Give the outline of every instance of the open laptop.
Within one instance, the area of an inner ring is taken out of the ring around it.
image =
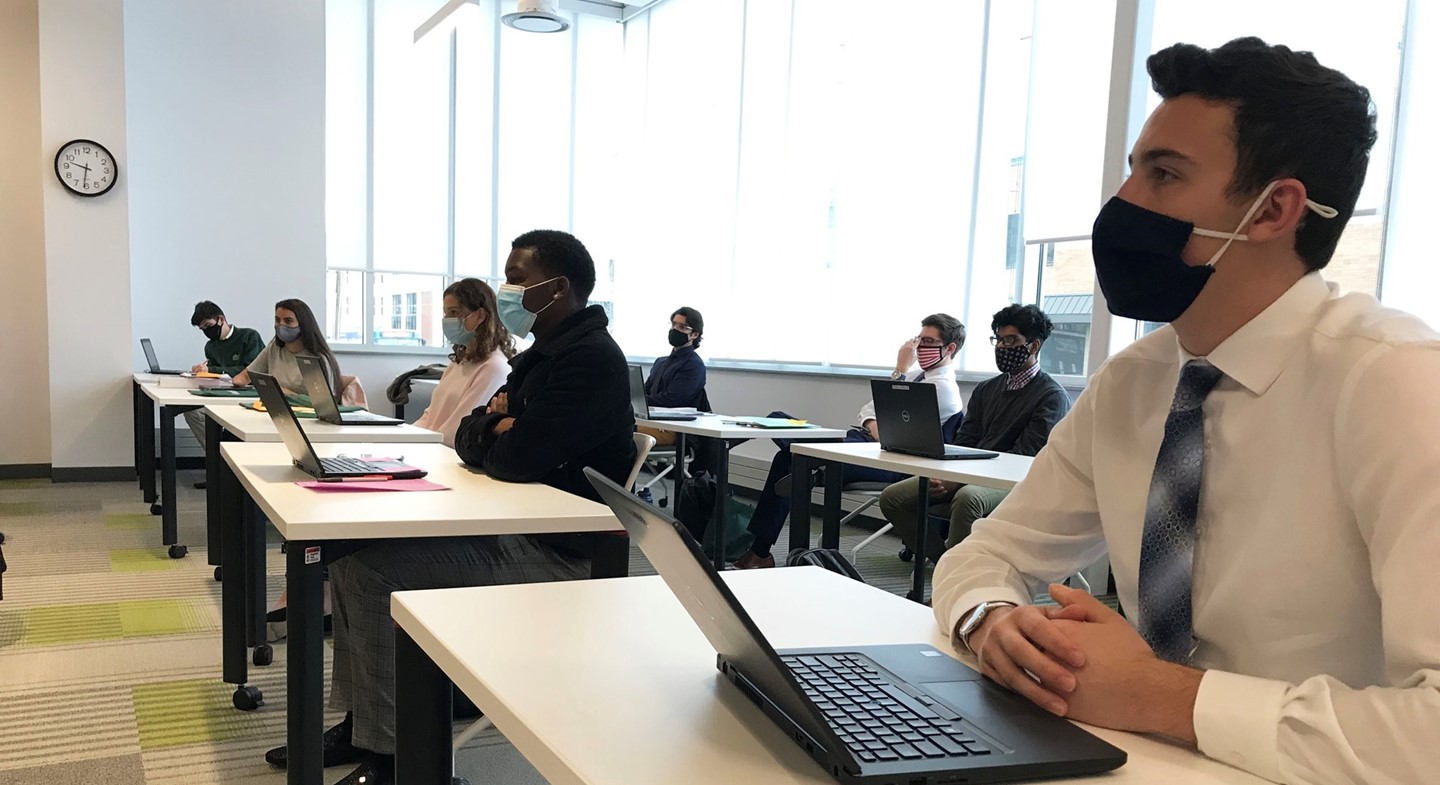
[[[638,364],[629,364],[630,384],[633,414],[636,419],[642,419],[654,421],[693,421],[697,419],[697,415],[674,413],[652,412],[646,399],[644,387],[643,368]]]
[[[1127,762],[1125,752],[995,684],[957,660],[927,645],[886,645],[774,650],[684,527],[587,466],[585,474],[719,654],[716,667],[790,737],[841,783],[898,783],[938,785],[1087,775],[1112,770]]]
[[[319,420],[328,423],[337,425],[390,426],[403,424],[403,420],[363,411],[341,414],[324,371],[323,361],[316,357],[297,354],[296,358],[308,396]]]
[[[395,479],[410,479],[426,476],[424,470],[398,463],[369,461],[350,457],[319,458],[281,388],[272,375],[252,372],[251,379],[283,442],[292,456],[295,465],[307,473],[322,480],[350,477],[371,477]]]
[[[179,375],[184,372],[177,370],[161,369],[150,339],[146,338],[141,338],[140,343],[148,365],[148,372],[152,374],[161,375]]]
[[[872,380],[871,385],[878,431],[882,450],[944,460],[985,459],[998,457],[997,452],[946,444],[943,437],[935,385],[923,382]]]

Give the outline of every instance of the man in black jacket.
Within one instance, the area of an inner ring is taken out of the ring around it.
[[[1049,318],[1036,305],[1010,305],[993,315],[991,340],[1000,374],[979,384],[970,397],[967,412],[953,442],[957,445],[1028,456],[1037,455],[1047,442],[1051,430],[1070,409],[1070,399],[1061,385],[1038,368],[1039,350],[1054,328]],[[1008,491],[936,480],[929,481],[932,506],[948,512],[950,520],[949,534],[942,543],[938,537],[926,537],[932,559],[968,536],[974,521],[991,513],[1007,495]],[[913,549],[917,524],[918,478],[912,478],[891,485],[881,494],[880,508],[908,548]]]
[[[592,259],[580,241],[561,231],[533,231],[515,239],[506,267],[507,284],[498,291],[499,317],[515,336],[536,335],[534,346],[514,358],[508,382],[490,403],[462,420],[454,445],[464,461],[503,481],[544,483],[573,494],[598,498],[581,471],[588,465],[623,484],[635,459],[627,364],[621,351],[606,330],[607,320],[600,306],[585,307],[596,278]],[[394,782],[395,707],[394,630],[388,610],[392,591],[580,579],[589,575],[594,534],[536,536],[514,535],[385,541],[367,546],[329,566],[335,620],[331,707],[348,712],[344,721],[324,735],[325,766],[360,762],[338,785],[387,785]],[[288,762],[285,747],[267,752],[266,760],[281,768]]]

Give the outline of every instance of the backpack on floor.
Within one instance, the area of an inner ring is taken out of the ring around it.
[[[797,549],[790,552],[786,561],[787,566],[816,566],[848,577],[865,584],[864,578],[839,550],[820,548],[809,549]]]
[[[675,504],[674,515],[701,545],[707,558],[713,559],[711,538],[708,533],[716,503],[716,479],[708,472],[702,472],[688,477],[680,484]],[[752,503],[745,499],[737,497],[732,492],[727,498],[727,514],[725,522],[725,563],[733,562],[747,552],[753,539],[748,529],[749,518],[754,508]]]

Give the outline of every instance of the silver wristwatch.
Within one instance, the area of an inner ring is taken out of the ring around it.
[[[900,381],[904,380],[905,376],[904,372],[897,371],[893,371],[890,377],[893,381]]]
[[[1007,601],[987,601],[981,603],[974,608],[962,619],[957,630],[957,637],[966,650],[975,653],[969,642],[969,637],[983,625],[985,619],[990,612],[1001,607],[1018,607],[1015,603]]]

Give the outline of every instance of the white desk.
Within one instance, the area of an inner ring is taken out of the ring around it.
[[[716,671],[714,651],[660,578],[654,577],[398,593],[392,595],[392,614],[397,624],[398,772],[410,785],[449,783],[450,681],[461,689],[552,785],[727,785],[734,783],[833,785],[834,781]],[[942,651],[953,651],[927,608],[817,568],[726,572],[725,579],[776,648],[928,642]],[[1128,763],[1110,774],[1073,781],[1139,785],[1264,785],[1265,781],[1174,745],[1127,733],[1089,729],[1129,753]]]
[[[846,430],[819,427],[772,429],[734,424],[735,415],[708,414],[699,416],[694,421],[680,421],[637,419],[637,425],[670,431],[677,434],[676,451],[677,457],[677,486],[682,475],[687,436],[697,436],[718,439],[724,447],[724,452],[716,467],[716,502],[710,527],[712,553],[716,566],[725,564],[724,541],[725,507],[728,496],[728,453],[733,444],[758,438],[794,441],[838,441],[844,438]]]
[[[336,425],[311,418],[301,418],[299,423],[312,443],[437,443],[443,439],[440,433],[405,424],[389,426],[353,425]],[[206,415],[214,420],[228,433],[244,442],[280,442],[280,437],[269,414],[244,407],[244,400],[204,398]]]
[[[852,464],[921,477],[921,491],[917,503],[920,525],[916,529],[915,567],[910,598],[922,602],[925,595],[925,568],[929,528],[927,524],[929,502],[928,485],[923,481],[930,478],[1005,490],[1010,490],[1026,476],[1034,459],[1030,457],[1003,453],[992,459],[962,460],[940,460],[883,451],[878,443],[848,443],[844,444],[797,444],[790,448],[796,462],[793,468],[794,476],[804,476],[809,458],[832,464]],[[838,549],[840,510],[840,471],[827,471],[826,476],[825,503],[822,528],[821,547]],[[806,503],[792,506],[790,548],[809,547],[810,527],[808,497],[800,494]]]
[[[143,500],[151,505],[151,513],[162,516],[162,543],[169,546],[169,556],[182,559],[187,553],[186,546],[178,543],[175,477],[176,459],[174,420],[181,413],[203,406],[207,398],[191,395],[188,388],[160,387],[158,374],[136,373],[132,375],[132,387],[135,461]],[[160,484],[158,496],[155,481],[157,466],[155,452],[156,405],[159,407],[160,451]]]
[[[322,581],[323,543],[336,540],[622,531],[608,507],[544,485],[503,483],[465,467],[453,450],[440,444],[364,444],[325,444],[316,447],[320,455],[403,455],[407,463],[430,471],[428,478],[452,489],[432,492],[316,492],[293,484],[311,477],[295,467],[283,444],[232,441],[219,449],[233,476],[287,539],[287,742],[290,753],[287,780],[291,785],[319,785],[322,780],[320,740],[323,732]],[[592,575],[605,578],[626,573],[628,538],[597,537],[598,551],[592,562]],[[252,551],[236,541],[235,532],[253,531],[253,527],[227,527],[223,551],[228,555]],[[258,688],[244,686],[236,690],[236,705],[262,699]],[[224,611],[228,615],[245,611],[230,601]]]

